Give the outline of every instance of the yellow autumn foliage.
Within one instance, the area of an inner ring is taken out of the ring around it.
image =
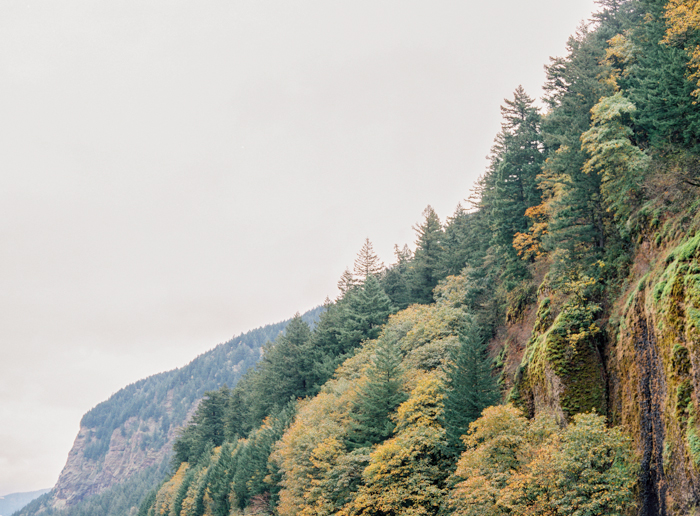
[[[665,14],[667,25],[665,36],[662,41],[667,44],[677,45],[685,49],[690,58],[688,65],[690,73],[689,78],[697,82],[698,88],[693,91],[693,96],[700,97],[700,45],[692,42],[697,41],[698,31],[700,31],[700,0],[669,0],[665,8]]]

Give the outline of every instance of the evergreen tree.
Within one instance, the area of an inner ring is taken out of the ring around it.
[[[366,447],[382,442],[391,436],[395,426],[390,416],[402,402],[406,400],[406,395],[402,389],[402,378],[401,359],[394,343],[387,341],[380,341],[375,356],[367,374],[368,380],[361,388],[352,410],[350,428],[348,432],[347,443],[350,448],[359,448]]]
[[[341,330],[347,317],[345,307],[348,301],[348,299],[343,298],[332,304],[328,299],[324,305],[324,311],[321,315],[313,331],[308,352],[312,365],[309,371],[309,382],[314,393],[332,376],[336,368],[346,357],[341,337]]]
[[[697,73],[691,74],[693,63],[699,63],[700,54],[689,54],[684,45],[699,42],[698,29],[677,32],[677,21],[684,20],[692,25],[693,9],[675,2],[670,4],[667,17],[666,3],[655,0],[640,0],[645,22],[639,23],[629,32],[631,41],[635,48],[634,60],[618,82],[628,98],[637,108],[635,133],[640,143],[658,147],[672,144],[697,151],[700,147],[700,111],[696,106],[697,98],[694,94],[698,84],[690,78],[698,79]]]
[[[358,283],[351,272],[347,267],[338,282],[337,286],[340,292],[340,298],[344,297],[347,293],[357,286]]]
[[[441,276],[458,275],[468,265],[474,265],[483,261],[484,251],[488,245],[489,234],[479,225],[480,214],[476,212],[467,212],[459,203],[452,217],[448,217],[444,228],[442,261],[440,266]]]
[[[388,317],[393,311],[389,297],[385,294],[379,282],[375,276],[369,275],[362,287],[351,293],[345,301],[343,325],[340,332],[340,340],[342,344],[341,352],[346,353],[353,349],[363,341],[377,338]]]
[[[600,259],[607,239],[609,217],[601,191],[601,179],[599,175],[586,173],[583,168],[589,156],[581,147],[581,135],[589,129],[591,121],[591,110],[598,101],[612,92],[612,86],[599,80],[604,71],[601,64],[604,60],[606,41],[584,27],[568,43],[569,54],[567,58],[555,58],[547,69],[547,81],[544,88],[547,93],[546,101],[551,109],[543,121],[544,141],[550,152],[539,185],[544,191],[550,220],[544,243],[547,250],[554,253],[555,268],[564,269],[558,273],[557,277],[563,276],[571,263],[582,262],[589,265]]]
[[[230,516],[231,507],[229,493],[230,487],[235,471],[235,464],[232,447],[230,443],[227,442],[222,445],[216,464],[212,468],[211,480],[208,487],[210,496],[212,501],[212,516]]]
[[[259,425],[266,416],[277,413],[292,399],[307,396],[313,388],[313,380],[308,376],[312,369],[312,362],[313,358],[309,350],[311,346],[311,331],[308,324],[297,313],[287,326],[284,333],[273,342],[265,346],[263,356],[254,374],[252,387],[254,395],[250,401],[250,409],[253,421]]]
[[[501,111],[503,120],[501,133],[497,137],[492,152],[490,175],[491,179],[487,199],[490,204],[490,219],[492,231],[491,244],[497,257],[501,262],[502,276],[509,282],[517,282],[527,273],[513,246],[513,238],[516,233],[527,231],[529,222],[525,214],[527,209],[540,203],[540,193],[536,179],[541,170],[544,159],[540,129],[540,115],[532,100],[520,85],[515,91],[513,100],[506,99]]]
[[[370,275],[375,277],[379,276],[385,267],[374,252],[373,247],[368,237],[365,241],[354,263],[354,277],[363,282],[365,282]]]
[[[195,464],[203,457],[208,449],[220,445],[224,442],[226,421],[226,408],[230,392],[228,387],[224,386],[217,391],[206,392],[202,401],[197,408],[190,424],[182,430],[174,446],[173,467],[176,468],[184,462]]]
[[[416,302],[427,304],[433,301],[432,291],[440,279],[439,268],[443,251],[442,244],[443,232],[441,223],[437,214],[431,206],[427,206],[423,213],[424,219],[423,223],[414,228],[418,238],[416,242],[417,246],[413,262],[413,273],[412,277],[413,283],[413,296]]]
[[[396,262],[381,275],[380,280],[383,289],[390,299],[393,306],[400,310],[409,306],[413,300],[411,294],[411,262],[413,257],[410,249],[406,246],[402,249],[395,245],[394,251]]]
[[[236,442],[238,438],[246,437],[251,429],[250,422],[250,416],[244,390],[245,384],[239,384],[236,388],[232,389],[229,396],[225,411],[225,440],[229,442]]]
[[[453,354],[452,359],[447,371],[445,386],[444,413],[444,425],[447,435],[447,452],[453,456],[457,456],[464,449],[461,436],[466,434],[471,423],[479,418],[484,409],[499,402],[500,395],[497,383],[492,374],[492,361],[488,354],[487,343],[482,331],[473,323],[468,325],[459,337],[459,346]]]

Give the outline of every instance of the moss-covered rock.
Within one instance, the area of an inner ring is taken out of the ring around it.
[[[605,376],[601,357],[598,349],[601,342],[601,331],[595,321],[595,315],[600,309],[596,304],[573,300],[564,305],[558,315],[553,317],[550,298],[545,298],[540,304],[532,338],[528,343],[526,353],[513,390],[510,399],[528,411],[532,415],[543,410],[554,411],[563,419],[569,419],[577,413],[595,411],[604,415],[607,411]]]

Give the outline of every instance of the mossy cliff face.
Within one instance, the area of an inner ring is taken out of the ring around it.
[[[553,412],[562,423],[577,413],[594,411],[605,414],[607,410],[604,366],[599,350],[602,335],[594,316],[600,310],[597,306],[575,297],[565,302],[559,310],[555,310],[549,297],[541,300],[532,336],[528,342],[512,398],[532,415],[542,411]]]
[[[642,467],[640,490],[646,514],[691,514],[700,509],[700,422],[698,418],[698,390],[700,378],[700,240],[700,235],[687,239],[666,253],[659,251],[647,274],[637,282],[636,288],[628,295],[626,305],[621,311],[620,323],[609,351],[609,369],[614,380],[610,384],[611,414],[613,421],[627,427],[635,437]]]
[[[640,511],[641,515],[700,514],[700,333],[700,234],[683,239],[667,248],[641,246],[630,276],[628,289],[610,309],[604,311],[578,296],[540,297],[536,320],[511,392],[511,400],[533,415],[544,411],[553,412],[564,425],[576,413],[594,411],[607,415],[611,424],[623,426],[634,438],[641,466],[639,483]]]

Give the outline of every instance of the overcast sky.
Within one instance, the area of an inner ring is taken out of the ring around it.
[[[182,365],[233,335],[305,311],[337,295],[336,282],[368,236],[384,262],[391,264],[393,244],[414,246],[413,229],[430,203],[444,220],[468,194],[473,181],[485,170],[485,158],[500,124],[499,106],[519,84],[539,98],[548,56],[564,54],[566,39],[595,8],[593,0],[318,1],[34,1],[2,0],[0,12],[0,495],[54,486],[84,413],[129,382]]]

